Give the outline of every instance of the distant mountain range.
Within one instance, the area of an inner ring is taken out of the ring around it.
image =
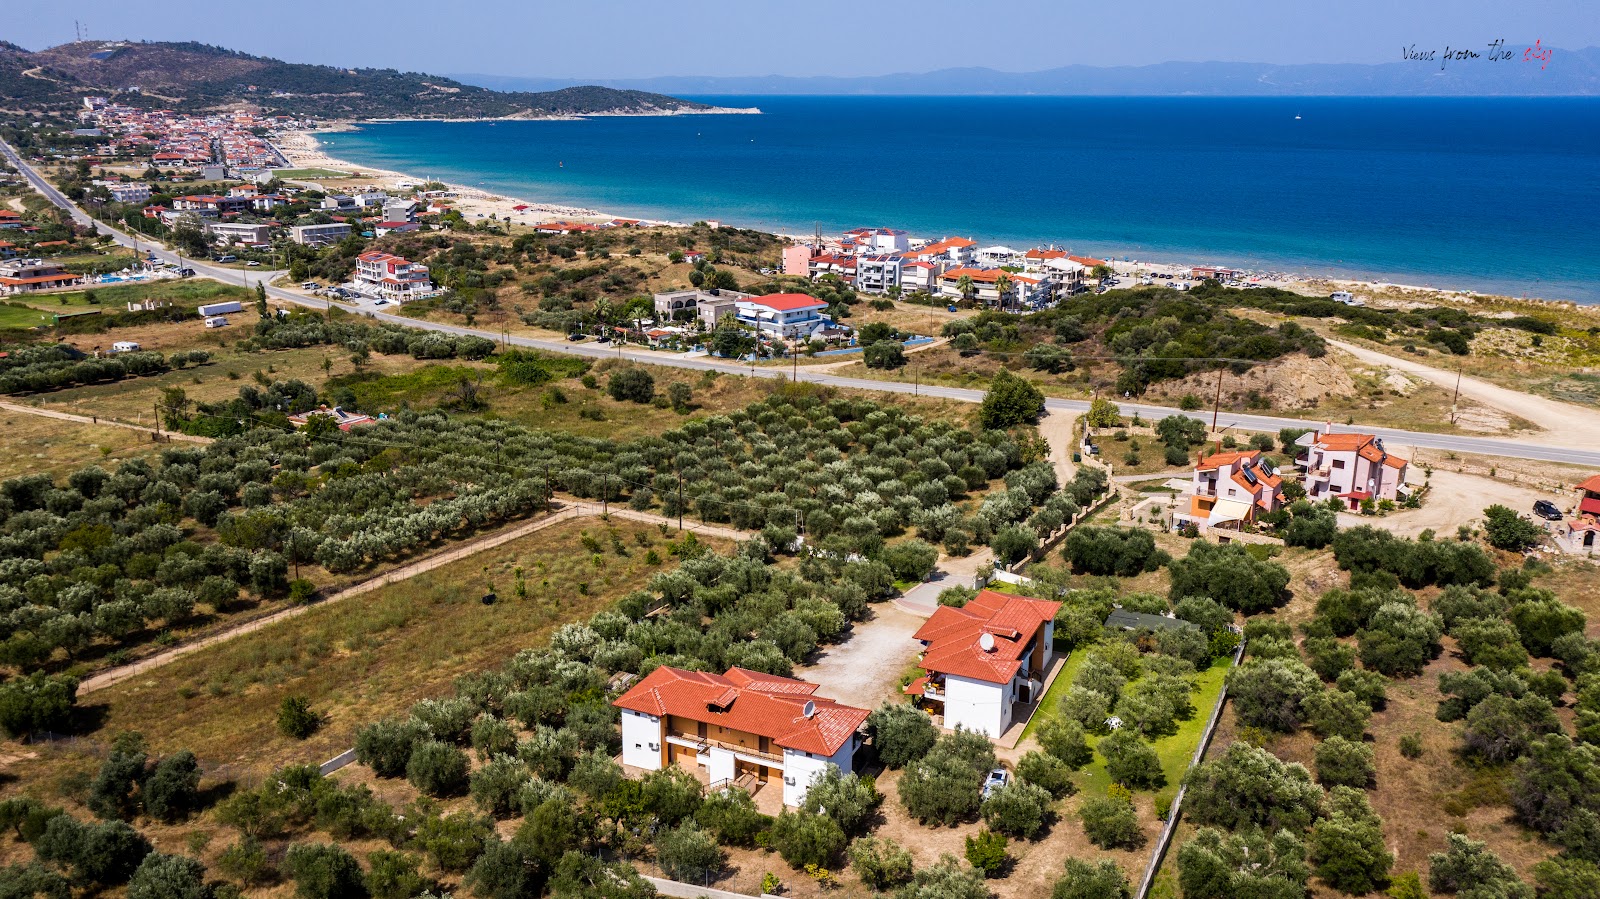
[[[1554,49],[1546,69],[1522,59],[1524,47],[1516,45],[1510,60],[1491,62],[1484,58],[1445,64],[1411,60],[1377,64],[1312,64],[1276,65],[1259,63],[1173,62],[1142,66],[1101,67],[1073,65],[1033,72],[1003,72],[985,68],[948,68],[928,72],[855,77],[812,76],[704,77],[678,76],[608,80],[613,86],[690,95],[1013,95],[1204,96],[1600,96],[1600,47],[1573,51]],[[502,90],[549,90],[578,83],[567,79],[462,74],[453,76],[461,82]]]
[[[709,106],[649,92],[571,83],[540,92],[506,91],[461,83],[445,77],[378,69],[353,69],[290,63],[197,43],[76,42],[34,52],[0,40],[0,111],[55,111],[79,105],[82,96],[105,95],[131,105],[200,111],[250,105],[281,114],[353,119],[535,117],[570,114],[644,114],[704,111]]]

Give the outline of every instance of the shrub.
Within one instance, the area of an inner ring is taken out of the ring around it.
[[[1259,831],[1249,831],[1239,834],[1226,834],[1214,828],[1202,827],[1178,851],[1178,881],[1185,899],[1234,899],[1241,896],[1304,896],[1310,872],[1305,862],[1305,848],[1299,837],[1287,830],[1281,830],[1270,836]]]
[[[76,678],[64,675],[48,675],[43,672],[35,672],[30,675],[13,677],[0,685],[0,731],[13,738],[26,739],[38,731],[63,725],[75,704],[78,683]]]
[[[342,847],[323,843],[301,843],[290,846],[285,861],[285,869],[296,884],[296,895],[302,899],[342,899],[365,896],[366,892],[362,872],[356,859]]]
[[[935,865],[918,868],[913,875],[912,882],[897,892],[894,899],[989,899],[990,894],[981,872],[960,867],[959,860],[945,853]]]
[[[863,778],[854,773],[842,774],[838,768],[829,765],[809,786],[803,805],[804,810],[819,814],[824,814],[850,835],[857,835],[866,830],[883,799],[883,795],[876,790],[874,781],[871,777]]]
[[[990,829],[997,832],[1030,840],[1034,839],[1046,825],[1052,796],[1044,787],[1021,781],[1015,781],[993,791],[981,805],[981,815]]]
[[[995,877],[1000,875],[1009,861],[1007,850],[1007,837],[985,828],[977,834],[965,837],[965,857],[972,866],[986,877]]]
[[[828,867],[844,848],[848,840],[845,831],[831,816],[819,814],[808,810],[794,811],[785,809],[772,826],[772,845],[791,866],[798,869],[808,866]]]
[[[1091,842],[1103,849],[1134,848],[1143,843],[1144,838],[1138,822],[1136,810],[1130,797],[1122,794],[1090,798],[1083,803],[1080,809],[1080,816],[1086,834]]]
[[[1409,603],[1387,601],[1374,613],[1369,627],[1359,634],[1360,657],[1363,665],[1390,677],[1415,676],[1441,651],[1442,625],[1437,615],[1424,612]]]
[[[1016,774],[1023,782],[1039,786],[1045,790],[1054,798],[1062,798],[1073,794],[1076,789],[1071,777],[1073,769],[1054,755],[1034,750],[1024,754],[1016,765]]]
[[[664,872],[674,879],[690,882],[704,882],[724,865],[724,855],[712,836],[691,822],[663,832],[656,840],[657,859]]]
[[[919,760],[933,748],[939,735],[930,718],[926,713],[904,704],[885,703],[869,715],[867,722],[879,760],[890,769],[901,768]]]
[[[1375,777],[1374,749],[1364,743],[1347,739],[1341,736],[1332,736],[1317,745],[1315,756],[1315,763],[1318,781],[1326,787],[1337,786],[1346,786],[1365,789],[1373,784]]]
[[[1233,830],[1254,826],[1272,832],[1284,828],[1301,832],[1322,814],[1322,792],[1313,782],[1309,771],[1297,763],[1285,763],[1266,750],[1236,741],[1218,758],[1195,767],[1185,776],[1186,798],[1183,812],[1198,824],[1208,824]]]
[[[202,775],[193,752],[183,750],[159,760],[143,784],[141,796],[146,813],[158,820],[169,823],[181,820],[200,807],[199,783]]]
[[[286,736],[296,739],[305,739],[317,730],[321,723],[321,716],[311,709],[309,699],[298,695],[285,696],[280,703],[277,716],[277,725],[279,732]]]
[[[904,346],[897,340],[880,340],[865,347],[863,351],[863,362],[867,368],[891,370],[903,367],[906,363],[906,356]]]
[[[1035,423],[1046,405],[1042,391],[1030,382],[1003,369],[992,380],[980,409],[980,424],[986,430],[1004,430],[1018,425]]]
[[[1354,694],[1335,689],[1316,692],[1306,696],[1302,703],[1302,708],[1308,724],[1314,732],[1323,737],[1340,736],[1359,742],[1371,717],[1371,709]]]
[[[1074,858],[1067,858],[1064,862],[1065,874],[1055,882],[1050,899],[1131,899],[1132,893],[1126,876],[1114,861],[1103,860],[1093,865]]]
[[[1544,529],[1506,506],[1497,504],[1484,508],[1484,532],[1486,541],[1495,548],[1515,552],[1521,552],[1539,543],[1544,537]]]
[[[1363,793],[1348,787],[1334,787],[1330,795],[1331,813],[1312,827],[1308,842],[1309,856],[1317,876],[1334,889],[1356,895],[1369,893],[1386,886],[1393,857],[1385,848],[1381,820],[1371,809]]]
[[[1156,789],[1166,784],[1166,778],[1157,755],[1151,746],[1128,729],[1124,728],[1101,740],[1097,748],[1106,759],[1107,773],[1114,782],[1136,789]]]
[[[127,896],[131,899],[210,899],[211,892],[206,887],[204,878],[205,868],[200,862],[187,857],[150,852],[139,865],[129,882]]]
[[[910,881],[913,873],[913,858],[911,853],[889,838],[864,837],[853,841],[848,848],[850,865],[869,888],[882,891]]]
[[[609,396],[618,401],[630,401],[643,404],[651,402],[655,396],[654,379],[647,370],[641,367],[631,366],[613,371],[608,380],[607,389]]]
[[[1174,603],[1191,596],[1211,598],[1236,611],[1252,614],[1269,610],[1287,599],[1288,571],[1281,565],[1253,557],[1240,544],[1215,544],[1199,542],[1193,544],[1185,558],[1170,562],[1171,585],[1169,598]]]
[[[914,538],[885,548],[878,559],[888,565],[895,578],[902,581],[919,582],[925,580],[937,564],[938,550],[921,539]]]
[[[773,819],[757,811],[749,792],[738,788],[726,788],[710,793],[694,814],[694,820],[702,827],[712,833],[720,844],[736,846],[750,846],[755,844],[758,834],[772,824]],[[610,757],[601,756],[606,762],[611,763]]]
[[[1131,577],[1147,571],[1153,571],[1170,559],[1165,553],[1156,549],[1152,534],[1148,530],[1107,527],[1078,527],[1070,532],[1063,544],[1062,555],[1077,573]]]
[[[414,719],[385,718],[363,727],[357,732],[356,745],[357,760],[373,769],[374,773],[381,778],[399,777],[405,774],[415,745],[428,736],[426,727]]]
[[[908,767],[898,786],[900,797],[908,812],[923,823],[934,821],[948,825],[972,815],[981,804],[981,787],[986,773],[996,765],[992,744],[984,735],[958,729],[955,733],[943,736],[923,758]]]
[[[460,794],[468,785],[468,760],[465,753],[455,746],[438,740],[424,740],[417,744],[411,754],[406,767],[407,780],[425,794],[436,797],[444,797]]]

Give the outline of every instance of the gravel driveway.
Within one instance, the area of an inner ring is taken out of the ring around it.
[[[898,693],[900,676],[915,659],[920,646],[911,637],[925,620],[895,607],[891,602],[873,605],[874,618],[854,624],[850,638],[842,643],[826,647],[811,664],[796,669],[793,676],[819,684],[819,694],[846,704],[872,709]]]
[[[1532,518],[1532,504],[1539,499],[1549,499],[1563,509],[1571,503],[1570,495],[1557,495],[1500,480],[1435,469],[1430,480],[1430,486],[1420,509],[1395,511],[1383,516],[1367,516],[1345,513],[1339,515],[1339,527],[1370,525],[1405,537],[1413,537],[1430,528],[1441,538],[1454,537],[1459,525],[1481,525],[1483,510],[1490,505],[1501,504]]]

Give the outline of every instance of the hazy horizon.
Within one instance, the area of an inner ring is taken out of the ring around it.
[[[1536,40],[1574,50],[1600,45],[1600,19],[1586,3],[1564,0],[1510,6],[1485,0],[1398,5],[1389,0],[1361,0],[1304,9],[1258,0],[1223,0],[1203,6],[1183,0],[1146,0],[1132,6],[1082,8],[1043,0],[993,0],[981,10],[956,0],[925,0],[911,16],[904,8],[819,0],[802,8],[728,0],[685,0],[671,5],[603,0],[577,5],[531,4],[502,0],[481,0],[464,11],[413,0],[393,0],[377,16],[364,6],[284,0],[269,10],[223,7],[186,0],[129,4],[119,0],[19,0],[8,19],[5,39],[34,50],[70,42],[86,31],[90,40],[196,41],[292,62],[504,77],[597,81],[659,78],[895,76],[969,67],[1020,75],[1072,65],[1107,67],[1210,62],[1273,65],[1398,62],[1404,47],[1483,49],[1498,38],[1517,49]]]

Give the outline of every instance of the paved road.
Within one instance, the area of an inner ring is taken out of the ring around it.
[[[1452,452],[1532,459],[1600,468],[1600,448],[1573,446],[1549,446],[1517,439],[1462,436],[1360,426],[1363,432],[1375,434],[1390,443]],[[776,379],[789,378],[790,372],[780,368],[753,367],[710,357],[686,358],[681,355],[587,343],[573,343],[515,336],[508,339],[515,346],[596,358],[615,358],[693,370],[713,370]],[[319,310],[332,305],[358,315],[412,328],[501,340],[497,332],[437,323],[358,308],[269,285],[278,272],[240,271],[185,259],[196,274],[227,283],[264,284],[269,297]],[[895,393],[910,393],[971,403],[981,402],[984,391],[936,385],[910,385],[800,369],[795,376],[799,381],[847,389]],[[0,141],[0,152],[47,198],[73,215],[74,219],[131,247],[131,236],[91,218],[24,162],[8,144]],[[1315,428],[1325,422],[1283,416],[1228,413],[1220,417],[1217,426],[1270,432],[1289,427]],[[1162,406],[1126,402],[1119,404],[1124,414],[1137,413],[1150,420],[1178,413],[1210,423],[1210,412],[1189,412]],[[1048,398],[1047,409],[1080,413],[1088,410],[1089,401]],[[157,258],[175,262],[175,253],[156,249]]]

